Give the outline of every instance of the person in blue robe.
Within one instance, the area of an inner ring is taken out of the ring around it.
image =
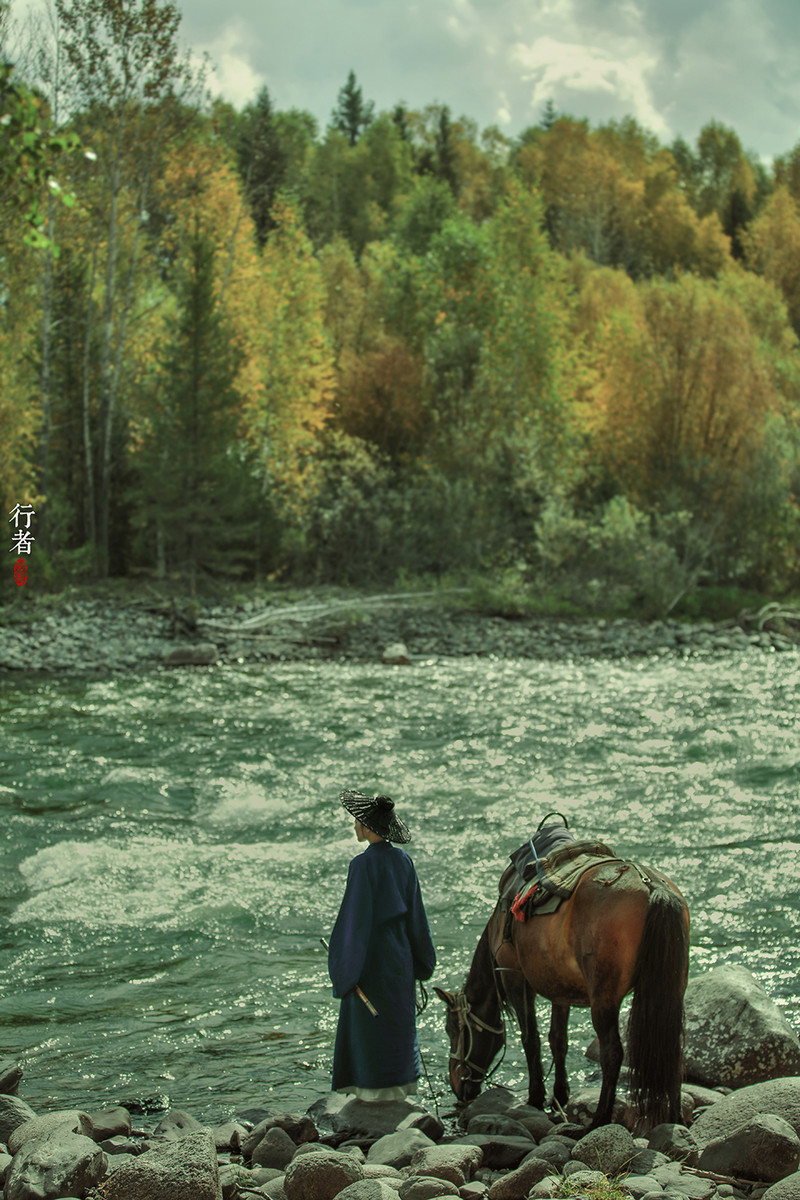
[[[388,797],[347,791],[340,793],[341,804],[354,816],[357,839],[368,843],[366,850],[351,861],[344,897],[329,942],[328,966],[334,995],[341,1000],[334,1053],[332,1089],[368,1100],[394,1100],[415,1091],[421,1069],[416,1027],[415,984],[431,977],[437,960],[415,867],[408,853],[395,844],[410,841],[409,830],[394,812],[394,802]]]

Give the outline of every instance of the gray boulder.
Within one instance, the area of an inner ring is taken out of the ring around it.
[[[479,1148],[482,1154],[481,1167],[491,1170],[507,1170],[516,1168],[535,1147],[533,1140],[528,1136],[522,1137],[510,1135],[474,1134],[470,1133],[452,1143],[454,1145],[469,1145]]]
[[[166,1141],[141,1155],[131,1162],[124,1163],[105,1180],[103,1188],[103,1200],[167,1200],[222,1200],[222,1191],[214,1141],[209,1131],[191,1133]]]
[[[517,1099],[511,1091],[503,1086],[498,1085],[490,1088],[478,1095],[475,1100],[465,1107],[461,1115],[461,1123],[466,1125],[472,1118],[485,1113],[506,1113],[510,1108],[515,1107],[518,1103]]]
[[[761,1196],[761,1200],[798,1200],[800,1197],[800,1172],[789,1176],[769,1187]]]
[[[472,1180],[459,1189],[459,1194],[462,1200],[484,1200],[488,1192],[488,1185],[479,1180]]]
[[[779,1116],[786,1120],[796,1133],[800,1134],[800,1076],[771,1080],[740,1089],[724,1097],[700,1114],[692,1125],[692,1132],[701,1152],[710,1141],[734,1135],[747,1121],[763,1114],[770,1114]]]
[[[283,1112],[279,1112],[271,1115],[275,1125],[285,1131],[297,1145],[319,1141],[319,1132],[315,1124],[307,1114],[303,1114]]]
[[[92,1137],[99,1143],[106,1139],[117,1136],[128,1136],[131,1132],[131,1115],[127,1108],[121,1105],[89,1114],[93,1129]]]
[[[153,1138],[158,1139],[174,1141],[191,1135],[210,1132],[191,1115],[184,1110],[176,1109],[167,1113],[158,1124],[153,1132]]]
[[[518,1104],[506,1110],[505,1116],[520,1123],[529,1131],[536,1141],[540,1141],[549,1135],[558,1133],[558,1127],[545,1112],[527,1104]]]
[[[627,1193],[635,1200],[644,1200],[644,1197],[654,1193],[659,1194],[663,1189],[653,1175],[642,1175],[632,1174],[625,1177],[624,1186]]]
[[[398,1191],[382,1179],[373,1178],[361,1180],[347,1186],[337,1195],[341,1200],[398,1200]]]
[[[563,1182],[560,1176],[548,1176],[543,1179],[530,1190],[529,1195],[529,1200],[549,1200],[557,1194],[561,1189]]]
[[[482,1113],[470,1118],[467,1125],[467,1134],[485,1134],[489,1135],[498,1134],[503,1136],[522,1137],[532,1142],[534,1138],[527,1126],[506,1114],[500,1113]]]
[[[333,1118],[351,1101],[350,1097],[340,1093],[328,1092],[312,1104],[307,1111],[308,1116],[319,1130],[328,1131],[333,1130]],[[270,1113],[264,1113],[264,1117],[271,1115]]]
[[[532,1155],[514,1170],[506,1174],[491,1184],[488,1193],[488,1200],[517,1200],[521,1197],[526,1197],[534,1186],[544,1179],[552,1174],[552,1164]]]
[[[444,1135],[444,1125],[440,1118],[424,1110],[419,1111],[413,1111],[401,1121],[397,1128],[400,1131],[408,1129],[416,1129],[422,1132],[434,1142],[438,1142]]]
[[[293,1158],[297,1149],[296,1145],[286,1131],[276,1125],[266,1130],[263,1137],[250,1155],[253,1165],[272,1168],[284,1171]]]
[[[535,1150],[536,1157],[549,1163],[555,1168],[559,1170],[570,1160],[574,1146],[574,1142],[570,1142],[566,1139],[557,1137],[550,1137],[539,1143]]]
[[[240,1195],[242,1191],[252,1186],[254,1188],[258,1186],[248,1171],[239,1164],[228,1163],[219,1166],[220,1183],[222,1200],[233,1200]]]
[[[298,1154],[287,1167],[283,1182],[283,1186],[288,1200],[331,1200],[349,1185],[363,1179],[364,1173],[361,1165],[353,1156],[325,1148],[315,1148],[306,1153]]]
[[[29,1142],[39,1140],[60,1129],[77,1133],[94,1140],[94,1126],[87,1113],[76,1110],[61,1110],[37,1116],[15,1128],[7,1140],[7,1147],[12,1156],[16,1154]]]
[[[691,1130],[685,1126],[673,1123],[661,1123],[650,1132],[648,1140],[648,1148],[659,1152],[671,1160],[684,1163],[690,1167],[696,1167],[698,1163],[699,1153],[696,1140]]]
[[[719,966],[701,976],[690,980],[685,993],[685,1070],[687,1078],[700,1084],[739,1088],[767,1080],[800,1074],[800,1040],[752,974],[742,966]]]
[[[572,1156],[573,1160],[584,1164],[591,1169],[598,1170],[609,1176],[616,1176],[627,1168],[637,1153],[638,1148],[631,1133],[621,1125],[610,1124],[596,1128],[588,1133],[574,1145]]]
[[[640,1147],[627,1168],[631,1174],[640,1175],[648,1175],[659,1166],[670,1162],[668,1156],[656,1150],[645,1147]]]
[[[678,1186],[684,1180],[691,1177],[684,1169],[683,1165],[677,1162],[668,1160],[664,1164],[653,1169],[649,1172],[658,1182],[664,1189]]]
[[[451,1181],[439,1178],[419,1176],[414,1175],[409,1177],[402,1182],[398,1190],[399,1200],[435,1200],[439,1197],[460,1195],[459,1187]]]
[[[479,1147],[471,1144],[434,1146],[418,1151],[409,1164],[410,1173],[429,1176],[450,1181],[458,1187],[463,1186],[473,1175],[476,1169],[483,1163],[483,1153]]]
[[[212,1133],[218,1153],[229,1151],[237,1154],[241,1151],[242,1145],[249,1132],[246,1126],[235,1120],[213,1127]]]
[[[278,1128],[285,1132],[295,1145],[317,1142],[319,1138],[319,1131],[309,1115],[293,1114],[282,1112],[270,1112],[259,1121],[255,1126],[241,1141],[242,1154],[249,1159],[269,1129]]]
[[[361,1163],[364,1174],[364,1178],[368,1179],[375,1178],[382,1179],[388,1182],[396,1188],[399,1186],[399,1181],[406,1176],[402,1170],[385,1164],[365,1161]]]
[[[13,1130],[24,1123],[34,1118],[37,1114],[27,1103],[15,1096],[0,1094],[0,1144],[7,1144]]]
[[[45,1136],[28,1141],[14,1156],[6,1176],[4,1200],[54,1200],[58,1197],[82,1196],[106,1175],[108,1161],[106,1155],[94,1141],[63,1127],[54,1129]]]
[[[0,1060],[0,1094],[11,1095],[16,1095],[23,1076],[23,1069],[21,1065],[15,1061],[10,1059]]]
[[[414,1156],[418,1151],[432,1147],[435,1143],[419,1129],[398,1130],[394,1133],[385,1135],[370,1146],[367,1155],[367,1162],[400,1168],[409,1165]]]
[[[98,1143],[103,1150],[112,1157],[120,1154],[137,1155],[150,1147],[143,1144],[141,1140],[123,1135],[114,1135],[113,1137],[104,1139]],[[97,1141],[96,1136],[92,1139]]]
[[[750,1180],[773,1183],[795,1173],[800,1163],[800,1138],[789,1123],[777,1116],[762,1115],[750,1120],[732,1135],[708,1142],[699,1157],[699,1169]]]
[[[425,1111],[420,1105],[410,1100],[383,1102],[370,1102],[352,1098],[331,1116],[332,1129],[338,1133],[345,1133],[351,1136],[359,1135],[374,1139],[394,1131],[412,1113]]]
[[[719,1090],[708,1088],[698,1084],[690,1084],[684,1083],[681,1093],[681,1120],[684,1125],[690,1126],[696,1118],[706,1108],[712,1105],[722,1098],[730,1089]]]
[[[257,1192],[247,1192],[243,1193],[243,1200],[263,1200],[264,1195],[270,1200],[288,1200],[284,1187],[285,1175],[280,1175],[279,1177],[261,1184]]]

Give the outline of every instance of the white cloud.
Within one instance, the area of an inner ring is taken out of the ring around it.
[[[495,115],[495,121],[500,127],[507,126],[511,123],[512,117],[508,99],[505,93],[501,91],[498,97],[497,107]]]
[[[248,44],[252,40],[243,21],[238,19],[226,26],[214,41],[194,46],[196,57],[207,55],[213,69],[207,81],[209,89],[213,94],[222,96],[238,109],[252,100],[267,81],[265,76],[252,66]]]
[[[544,36],[535,39],[529,46],[518,42],[512,52],[512,58],[522,69],[524,79],[532,85],[531,108],[539,108],[556,94],[561,97],[570,92],[584,94],[590,93],[615,97],[625,109],[643,125],[660,136],[669,136],[670,131],[662,115],[654,106],[648,79],[657,66],[657,60],[639,45],[633,53],[623,54],[615,47],[606,48]],[[569,107],[562,102],[558,107]]]

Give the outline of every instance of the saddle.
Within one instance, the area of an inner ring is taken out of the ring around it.
[[[600,863],[620,861],[611,848],[598,841],[577,841],[567,827],[566,818],[561,817],[565,825],[547,824],[550,817],[562,815],[551,813],[544,818],[535,834],[510,856],[513,869],[507,872],[508,877],[501,885],[501,909],[523,923],[531,915],[554,912],[563,900],[571,896],[584,872]]]

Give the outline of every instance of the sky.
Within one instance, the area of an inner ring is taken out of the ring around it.
[[[182,15],[181,40],[196,55],[208,54],[214,69],[209,81],[211,89],[241,108],[266,84],[277,109],[300,108],[310,111],[324,129],[350,69],[377,112],[391,109],[401,100],[414,109],[433,102],[449,105],[452,117],[470,116],[481,129],[495,124],[510,138],[539,121],[548,100],[561,113],[589,120],[592,126],[630,115],[665,143],[680,135],[693,145],[702,127],[713,119],[735,130],[745,148],[767,163],[800,143],[800,0],[390,0],[176,0]]]

